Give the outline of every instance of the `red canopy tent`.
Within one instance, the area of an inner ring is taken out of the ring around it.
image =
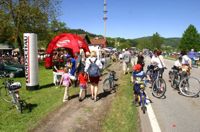
[[[67,48],[71,50],[73,55],[77,52],[79,52],[81,48],[82,50],[83,48],[84,52],[89,52],[89,49],[87,44],[80,36],[73,34],[67,33],[63,33],[53,38],[51,42],[48,45],[48,49],[47,47],[46,54],[48,55],[45,59],[45,67],[48,68],[52,67],[52,55],[53,51],[57,49],[58,48]]]

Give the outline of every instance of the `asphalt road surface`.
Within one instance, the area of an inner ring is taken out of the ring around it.
[[[152,132],[150,131],[156,132],[160,131],[165,132],[200,132],[200,97],[186,97],[182,95],[180,95],[178,91],[171,88],[170,83],[168,80],[168,73],[174,63],[174,61],[170,60],[165,60],[165,65],[166,63],[167,70],[164,71],[163,77],[166,82],[167,86],[167,90],[165,94],[165,97],[160,99],[158,98],[153,97],[151,93],[151,89],[147,86],[146,91],[148,97],[152,102],[148,106],[147,110],[148,109],[146,114],[143,114],[139,108],[138,108],[140,112],[141,128],[143,132]],[[193,76],[199,79],[200,79],[200,68],[193,68],[191,72],[191,76]],[[147,58],[146,59],[146,65],[148,65],[151,59]],[[149,107],[152,107],[154,115],[152,113]]]

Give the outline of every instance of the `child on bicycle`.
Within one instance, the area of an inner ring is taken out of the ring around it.
[[[61,85],[65,86],[65,90],[63,100],[63,102],[65,102],[69,100],[69,88],[71,84],[70,75],[68,72],[69,70],[69,68],[65,67],[64,69],[64,73],[61,78],[60,85],[63,84]]]
[[[133,70],[131,78],[131,80],[134,84],[133,88],[135,99],[134,100],[135,104],[138,103],[139,103],[138,97],[140,94],[140,84],[135,83],[135,81],[140,80],[140,81],[144,79],[146,76],[145,72],[142,70],[142,66],[139,64],[137,64],[133,66]]]
[[[78,76],[80,90],[79,95],[79,99],[80,103],[83,99],[82,98],[82,94],[84,90],[85,92],[85,98],[87,94],[87,88],[88,76],[86,72],[82,71],[81,71]]]

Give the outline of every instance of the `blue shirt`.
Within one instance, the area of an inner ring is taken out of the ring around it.
[[[133,73],[132,71],[132,76],[135,78],[140,77],[138,78],[144,79],[142,78],[146,77],[146,75],[144,71],[136,72],[135,70]]]
[[[191,50],[188,54],[188,57],[191,58],[195,58],[196,56],[196,52],[192,51]]]
[[[73,58],[71,58],[70,61],[72,63],[72,67],[70,73],[70,74],[74,76],[75,75],[76,67],[76,60]]]

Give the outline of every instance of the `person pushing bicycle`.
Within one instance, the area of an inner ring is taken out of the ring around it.
[[[139,64],[137,64],[133,66],[133,73],[132,71],[131,81],[134,85],[133,86],[133,92],[134,90],[133,95],[134,97],[133,98],[134,100],[132,101],[136,104],[139,103],[138,97],[140,94],[140,84],[135,82],[138,81],[142,81],[146,76],[145,72],[142,70],[142,66]]]

